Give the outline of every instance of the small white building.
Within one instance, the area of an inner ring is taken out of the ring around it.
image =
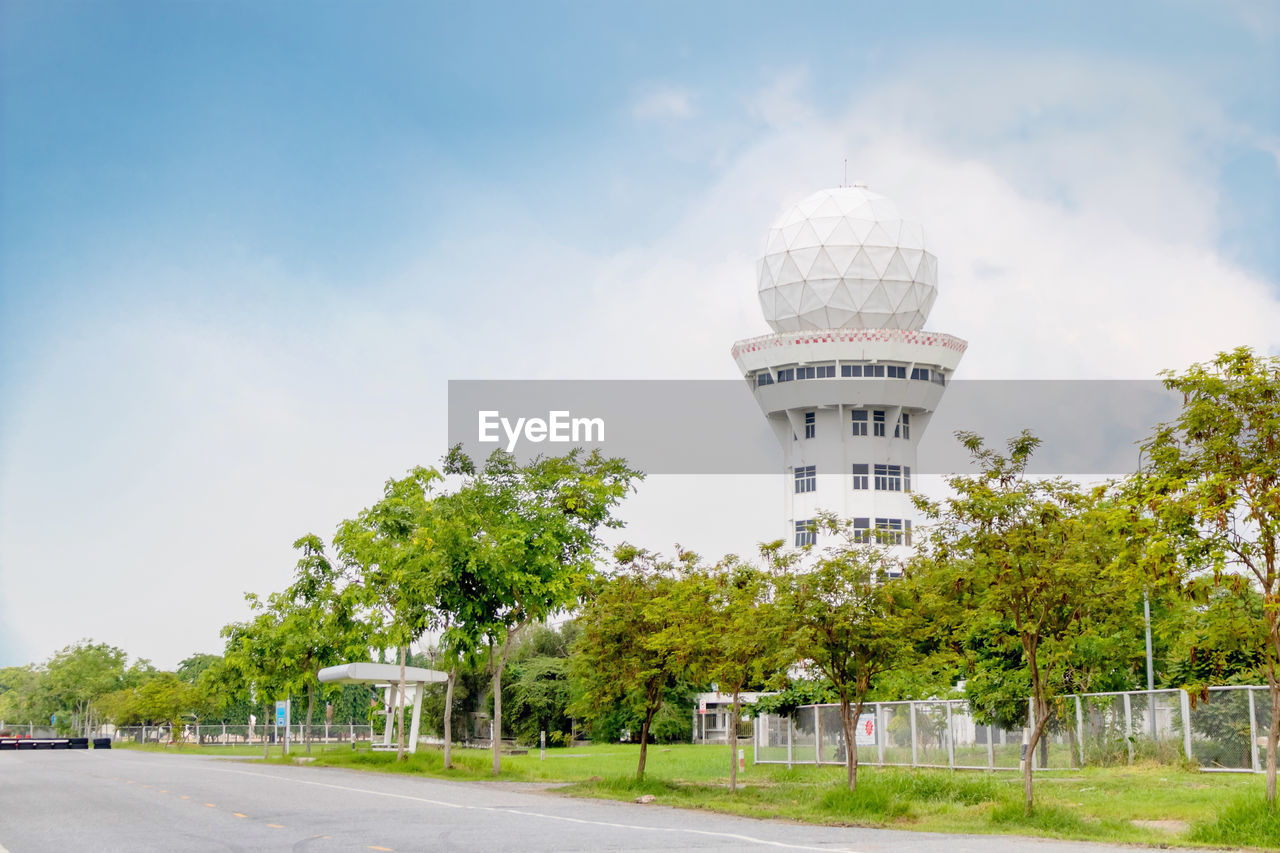
[[[733,695],[716,692],[697,693],[697,705],[693,711],[692,741],[696,744],[717,743],[724,744],[728,742]],[[745,706],[756,701],[759,697],[773,694],[761,692],[744,692],[739,694],[740,705]],[[750,711],[741,711],[742,719],[751,719]]]

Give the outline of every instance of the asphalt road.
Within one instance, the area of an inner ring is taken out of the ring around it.
[[[466,783],[314,767],[266,765],[202,756],[173,756],[124,750],[0,752],[0,853],[38,853],[42,851],[315,851],[676,851],[944,851],[1066,853],[1091,849],[1133,850],[1129,848],[1005,837],[948,835],[852,828],[812,827],[787,822],[754,820],[658,806],[569,798],[518,783]]]

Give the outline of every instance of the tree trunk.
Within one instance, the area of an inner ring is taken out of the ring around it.
[[[454,686],[456,679],[456,666],[448,672],[443,722],[444,750],[443,765],[445,769],[451,769],[452,729],[451,721]]]
[[[397,761],[403,761],[405,757],[405,738],[404,725],[406,650],[406,646],[400,646],[399,652],[400,660],[400,676],[397,714],[398,726],[397,749]]]
[[[311,729],[315,698],[314,695],[314,685],[308,684],[307,690],[308,696],[308,703],[304,736],[305,752],[310,755],[311,749]]]
[[[265,702],[264,707],[267,713],[264,713],[263,722],[263,733],[262,738],[264,749],[264,759],[269,757],[269,741],[267,732],[268,728],[270,712],[274,710],[270,702]]]
[[[856,791],[858,763],[858,757],[856,743],[856,731],[857,721],[860,716],[864,701],[860,700],[855,704],[847,698],[842,696],[840,700],[840,706],[842,729],[844,735],[846,754],[845,758],[848,790]]]
[[[637,780],[643,780],[644,776],[647,758],[647,750],[648,738],[652,720],[656,712],[657,708],[652,705],[646,705],[645,716],[642,726],[640,745],[640,752],[638,764],[637,775]]]
[[[1049,711],[1047,701],[1037,696],[1033,700],[1034,709],[1036,718],[1027,747],[1023,770],[1024,776],[1024,813],[1029,817],[1033,812],[1033,771],[1037,748],[1048,722]]]

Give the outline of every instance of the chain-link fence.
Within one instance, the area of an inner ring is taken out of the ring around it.
[[[160,744],[179,743],[206,746],[218,746],[257,745],[285,743],[287,727],[270,725],[266,727],[228,724],[190,725],[172,728],[168,726],[133,726],[116,728],[108,734],[115,742],[154,743]],[[312,744],[345,744],[371,741],[374,735],[374,727],[368,725],[340,724],[306,726],[302,724],[288,726],[288,741],[293,744],[302,744],[309,733]]]
[[[1271,722],[1268,688],[1255,686],[1212,687],[1197,695],[1178,689],[1073,695],[1060,697],[1033,759],[1033,770],[1056,770],[1154,760],[1170,763],[1193,761],[1206,771],[1264,772],[1265,766],[1264,738]],[[855,741],[859,763],[886,766],[937,767],[960,769],[1018,770],[1022,763],[1024,730],[978,723],[965,699],[866,703],[857,722]],[[802,705],[791,717],[763,714],[756,719],[754,739],[756,763],[844,764],[846,745],[838,705]]]

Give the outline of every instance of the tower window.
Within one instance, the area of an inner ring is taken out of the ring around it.
[[[816,378],[835,378],[835,364],[827,364],[825,365],[818,365],[816,368]]]
[[[796,547],[812,546],[816,543],[816,531],[813,526],[813,519],[795,521],[795,543]]]
[[[875,518],[876,540],[881,544],[890,545],[903,545],[903,520],[894,518]]]
[[[887,374],[889,378],[906,379],[906,367],[901,365],[886,365]]]
[[[784,382],[793,381],[795,377],[795,368],[789,368],[787,369],[781,369],[777,371],[777,382],[781,383]]]
[[[773,375],[768,371],[762,371],[756,375],[756,388],[763,386],[774,384]]]
[[[910,439],[910,413],[903,412],[899,417],[897,424],[895,424],[895,429],[894,438]]]
[[[816,378],[816,371],[815,367],[809,366],[795,367],[796,380],[812,379]]]
[[[877,464],[874,466],[875,484],[875,489],[879,491],[902,491],[902,469],[900,465]]]
[[[926,368],[912,368],[911,373],[911,380],[930,381],[930,371]]]
[[[842,378],[861,378],[863,375],[863,365],[859,364],[843,364],[841,367],[841,374]]]
[[[909,520],[904,520],[905,532],[904,530],[905,545],[910,546],[912,545],[912,522]]]
[[[872,364],[870,365],[865,365],[863,371],[863,376],[866,377],[883,378],[886,374],[886,367],[882,364]]]
[[[868,411],[864,410],[851,410],[852,426],[852,436],[867,436]]]
[[[869,487],[869,466],[866,464],[852,464],[852,488],[855,490],[867,490]]]
[[[911,468],[908,466],[903,466],[903,477],[904,491],[908,492],[912,492],[911,473]]]
[[[872,414],[873,428],[873,434],[877,437],[884,437],[886,434],[886,428],[885,411],[881,410],[873,410]]]
[[[936,384],[943,385],[945,386],[946,380],[945,375],[939,370],[933,370],[931,373],[930,380]]]
[[[853,541],[860,543],[868,543],[871,541],[870,518],[853,518]]]
[[[816,413],[811,411],[804,414],[804,433],[806,439],[811,439],[815,437],[816,433]]]
[[[816,491],[816,473],[815,466],[801,466],[794,469],[795,487],[795,493],[806,493]]]

